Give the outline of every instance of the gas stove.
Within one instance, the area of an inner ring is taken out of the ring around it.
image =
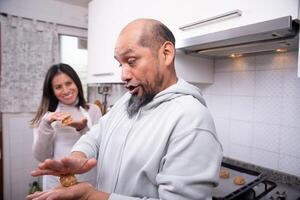
[[[287,185],[281,184],[277,184],[277,187],[261,199],[262,200],[300,200],[300,190],[289,186]]]

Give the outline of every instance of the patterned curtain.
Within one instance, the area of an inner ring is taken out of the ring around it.
[[[57,63],[59,59],[57,25],[48,23],[25,19],[19,17],[7,16],[8,17],[1,16],[0,20],[1,24],[1,54],[0,99],[0,112],[35,112],[40,102],[42,94],[42,87],[44,78],[47,70],[53,63]]]

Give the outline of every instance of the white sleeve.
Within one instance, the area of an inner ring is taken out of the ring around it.
[[[97,106],[93,104],[89,104],[89,108],[88,112],[82,108],[81,109],[81,110],[87,119],[88,121],[88,123],[86,127],[79,131],[79,133],[83,135],[84,134],[88,132],[92,126],[98,123],[102,115],[100,110]]]
[[[71,151],[74,152],[74,151],[78,151],[82,152],[89,158],[97,158],[101,140],[101,130],[99,122],[98,124],[94,125],[85,135],[81,136],[79,140],[75,143]]]
[[[55,135],[54,130],[44,119],[45,118],[43,118],[38,126],[39,127],[34,128],[33,131],[33,144],[32,149],[34,157],[39,161],[42,162],[46,159],[48,158],[52,158],[53,157],[54,139]]]

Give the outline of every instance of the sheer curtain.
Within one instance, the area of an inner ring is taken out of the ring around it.
[[[36,111],[41,99],[43,82],[46,72],[51,65],[59,61],[59,52],[57,27],[55,24],[35,21],[12,16],[0,16],[1,28],[1,59],[0,110],[2,112],[34,112]]]

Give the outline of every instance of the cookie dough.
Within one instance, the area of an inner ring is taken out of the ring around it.
[[[230,177],[230,174],[228,170],[222,169],[221,169],[219,174],[220,178],[226,179]]]
[[[234,181],[233,179],[234,184],[239,185],[244,185],[246,183],[245,179],[241,176],[238,176],[234,177]]]
[[[69,175],[61,176],[60,178],[60,182],[63,187],[69,187],[76,184],[77,182],[77,180],[75,176],[71,174]]]
[[[62,119],[62,124],[65,125],[70,125],[68,124],[72,123],[72,118],[70,114],[66,114],[64,117],[63,121]]]

